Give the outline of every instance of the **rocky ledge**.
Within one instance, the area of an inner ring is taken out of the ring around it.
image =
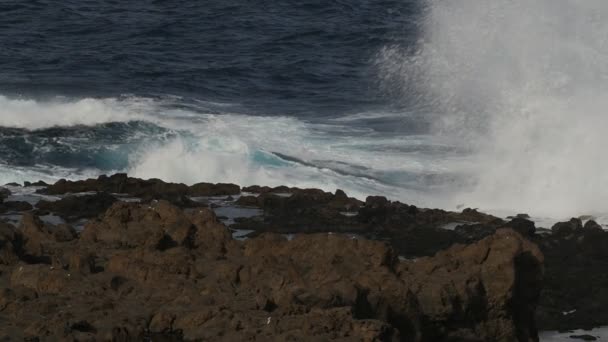
[[[7,223],[0,223],[0,338],[7,340],[117,340],[179,341],[183,340],[286,341],[334,340],[345,341],[538,341],[537,329],[571,329],[608,324],[608,315],[601,305],[606,286],[590,291],[586,279],[601,285],[608,281],[599,270],[608,261],[608,236],[599,225],[574,219],[539,234],[534,224],[521,216],[507,221],[468,208],[459,213],[433,209],[423,209],[378,197],[368,197],[365,202],[349,197],[343,192],[329,193],[314,189],[251,187],[241,189],[237,185],[200,183],[192,186],[131,178],[123,174],[76,182],[62,180],[51,186],[37,181],[29,188],[7,187],[26,195],[15,195],[0,189],[0,213]]]

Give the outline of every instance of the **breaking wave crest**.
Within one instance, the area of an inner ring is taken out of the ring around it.
[[[381,134],[363,125],[345,124],[339,121],[331,123],[308,122],[289,117],[243,115],[226,111],[230,106],[200,103],[195,105],[173,98],[150,99],[129,97],[109,99],[56,99],[44,101],[0,97],[4,105],[0,123],[0,183],[38,179],[52,181],[61,178],[83,178],[102,173],[127,172],[136,177],[159,178],[169,181],[192,183],[203,181],[218,182],[233,182],[243,185],[263,184],[321,188],[330,191],[340,188],[357,197],[380,194],[416,203],[426,203],[427,188],[453,182],[452,176],[444,173],[449,169],[438,156],[446,156],[453,152],[449,146],[424,135]]]

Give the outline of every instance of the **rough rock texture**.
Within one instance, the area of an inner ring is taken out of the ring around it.
[[[332,232],[342,232],[355,233],[369,238],[390,240],[392,245],[403,255],[410,257],[429,256],[456,243],[468,243],[476,241],[490,234],[507,223],[493,216],[481,213],[473,209],[466,209],[459,213],[435,209],[423,209],[398,202],[388,201],[385,197],[373,196],[368,197],[365,203],[353,198],[349,198],[343,191],[339,190],[334,194],[315,189],[305,189],[289,188],[281,190],[291,196],[276,195],[277,190],[256,187],[243,188],[252,192],[261,192],[260,196],[243,196],[236,203],[240,205],[258,207],[264,209],[264,216],[237,220],[232,227],[238,229],[254,229],[252,236],[265,232],[293,233]],[[442,226],[458,222],[466,225],[483,223],[479,234],[473,238],[466,229],[446,230]]]
[[[543,237],[539,237],[535,239],[545,256],[546,260],[546,280],[538,312],[539,327],[549,330],[556,330],[582,328],[591,328],[608,324],[608,312],[604,303],[608,303],[608,275],[606,271],[608,267],[608,234],[595,221],[589,221],[583,225],[581,219],[572,220],[555,224],[552,229],[554,233]]]
[[[330,341],[536,341],[534,310],[541,286],[543,258],[537,247],[512,230],[502,229],[474,244],[454,246],[431,257],[402,262],[386,243],[327,233],[296,236],[291,242],[280,235],[266,234],[243,242],[232,239],[229,230],[206,208],[184,211],[164,201],[147,204],[116,203],[101,216],[89,222],[79,238],[68,226],[50,226],[28,213],[19,229],[0,223],[0,323],[0,338],[11,340],[129,340]]]
[[[0,214],[11,212],[18,212],[29,211],[33,209],[33,207],[30,203],[21,201],[8,201],[4,202],[0,202]]]
[[[240,187],[233,184],[220,184],[200,183],[189,187],[183,184],[167,183],[158,179],[153,179],[145,180],[129,177],[125,174],[117,174],[110,176],[101,176],[96,179],[90,179],[79,181],[68,181],[63,179],[45,188],[37,191],[44,194],[59,195],[68,193],[89,192],[102,192],[128,194],[132,196],[150,199],[163,199],[170,200],[187,195],[196,196],[209,196],[232,195],[240,193]]]
[[[8,189],[1,187],[0,188],[0,203],[4,201],[5,199],[11,195],[11,191]]]
[[[550,230],[535,227],[526,214],[517,215],[508,222],[472,209],[455,212],[420,208],[376,196],[368,197],[365,202],[349,197],[341,190],[331,193],[315,189],[252,186],[244,188],[236,203],[230,204],[230,198],[220,205],[260,208],[263,215],[246,218],[236,218],[231,228],[256,230],[248,236],[266,239],[272,233],[288,234],[307,233],[311,234],[333,232],[388,242],[397,255],[410,259],[429,256],[458,244],[472,244],[494,235],[504,227],[518,231],[525,238],[537,244],[545,255],[546,277],[537,312],[538,327],[543,330],[587,328],[608,325],[608,309],[602,304],[608,302],[608,281],[604,271],[608,268],[608,235],[597,222],[575,219],[557,224]],[[207,249],[219,259],[231,259],[220,253],[222,249],[233,254],[248,243],[231,241],[228,246],[209,243],[201,247],[190,247],[204,242],[193,238],[191,230],[183,227],[178,231],[173,228],[182,226],[154,216],[122,218],[128,205],[116,203],[100,220],[91,221],[80,239],[70,240],[71,231],[60,228],[68,241],[59,244],[74,244],[80,247],[63,254],[64,246],[56,250],[64,265],[72,265],[79,273],[100,275],[107,271],[109,254],[143,245],[167,252],[183,248],[195,254],[184,258],[201,260],[196,251]],[[235,185],[199,183],[191,187],[154,180],[140,180],[119,175],[78,182],[61,181],[40,192],[61,194],[67,192],[98,191],[118,192],[140,197],[146,205],[155,208],[161,203],[167,208],[173,208],[154,200],[165,199],[190,213],[210,211],[199,209],[205,202],[193,201],[191,197],[230,195],[239,194],[239,187]],[[23,262],[57,264],[59,259],[48,258],[46,251],[59,242],[48,233],[58,228],[42,223],[41,231],[46,233],[36,237],[36,230],[29,229],[30,240],[45,238],[39,249],[30,243],[26,250],[22,242],[23,236],[4,226],[0,226],[0,263],[17,259]],[[90,195],[90,208],[78,202],[79,197],[70,197],[52,204],[41,202],[34,213],[52,212],[68,219],[78,217],[95,217],[112,203],[95,199],[94,195]],[[24,202],[4,202],[0,201],[0,214],[30,211],[32,206]],[[160,315],[154,322],[158,324],[172,316]],[[128,276],[114,279],[114,286],[120,285]],[[394,324],[384,321],[388,328],[395,329]],[[220,235],[229,235],[223,226]],[[219,205],[213,199],[209,204],[213,207]],[[162,227],[152,228],[144,233],[142,227]],[[333,318],[344,313],[332,312]],[[269,308],[277,304],[267,302]],[[320,311],[319,315],[326,315],[327,311]]]
[[[89,218],[94,217],[106,211],[111,205],[117,201],[116,197],[104,192],[96,193],[98,194],[75,196],[68,196],[56,201],[51,201],[41,200],[36,204],[36,208],[41,212],[51,212],[58,215],[67,220],[74,220],[82,218]]]

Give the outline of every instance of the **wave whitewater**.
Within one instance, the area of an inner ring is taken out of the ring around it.
[[[0,117],[0,153],[0,182],[26,181],[35,178],[51,182],[59,178],[81,178],[94,176],[101,173],[126,172],[136,177],[159,178],[169,181],[192,183],[202,180],[213,182],[233,182],[245,185],[262,184],[321,188],[331,191],[340,188],[360,198],[375,193],[420,203],[427,201],[424,184],[448,183],[454,179],[445,174],[449,167],[433,160],[435,156],[450,153],[449,147],[427,136],[381,135],[365,127],[337,122],[329,124],[302,121],[292,117],[252,116],[226,112],[221,114],[201,105],[197,107],[181,105],[180,99],[172,98],[155,99],[130,97],[107,99],[57,99],[41,101],[0,97],[3,107]]]
[[[424,20],[420,23],[422,35],[414,49],[405,49],[400,46],[389,46],[381,51],[378,61],[381,77],[387,87],[398,88],[405,94],[416,93],[419,101],[427,105],[433,116],[435,134],[448,136],[474,151],[470,176],[475,185],[460,195],[461,201],[488,209],[524,210],[546,215],[576,215],[605,212],[608,199],[608,177],[603,170],[607,167],[604,148],[608,143],[608,136],[603,132],[608,123],[606,94],[608,90],[608,46],[605,38],[608,33],[608,2],[597,0],[581,2],[565,0],[516,1],[508,0],[491,1],[475,0],[462,2],[427,0]]]

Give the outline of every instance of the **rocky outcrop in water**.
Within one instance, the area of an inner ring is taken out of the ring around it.
[[[102,192],[94,194],[73,196],[67,196],[56,201],[41,200],[35,205],[40,214],[48,213],[52,213],[61,217],[69,221],[72,221],[83,218],[92,218],[104,212],[114,203],[119,200],[117,198],[105,192]]]
[[[546,258],[547,273],[538,313],[539,325],[546,329],[559,330],[590,328],[606,325],[608,321],[608,311],[604,303],[608,303],[608,277],[606,273],[608,266],[608,232],[604,231],[595,221],[590,220],[584,224],[580,219],[573,219],[567,222],[558,223],[552,227],[553,234],[549,234],[535,239]]]
[[[136,197],[147,199],[165,199],[169,200],[183,196],[210,196],[233,195],[240,193],[240,187],[233,184],[222,184],[200,183],[190,186],[177,183],[168,183],[158,179],[145,180],[129,177],[125,174],[117,174],[110,176],[101,176],[96,179],[90,179],[78,181],[71,181],[63,179],[37,192],[52,195],[61,195],[69,193],[92,192],[101,192],[127,194]]]
[[[55,226],[41,221],[31,214],[25,215],[19,229],[6,224],[0,225],[0,319],[0,336],[16,339],[28,338],[74,340],[296,340],[429,341],[446,340],[479,341],[535,341],[534,311],[542,280],[542,256],[537,247],[512,230],[500,230],[475,244],[455,246],[434,256],[409,261],[399,260],[395,251],[386,243],[327,233],[300,235],[291,240],[276,234],[267,234],[245,241],[234,241],[227,227],[220,223],[211,210],[204,208],[184,211],[164,201],[147,204],[116,202],[102,215],[86,224],[81,234],[77,234],[68,226]]]
[[[605,270],[608,265],[608,234],[595,222],[576,219],[557,224],[551,229],[537,229],[526,215],[519,215],[507,221],[469,209],[457,212],[420,208],[379,197],[368,197],[364,202],[347,196],[343,191],[330,193],[315,189],[303,189],[284,187],[246,187],[238,196],[238,185],[201,183],[195,186],[167,183],[157,180],[141,180],[120,175],[76,182],[62,181],[38,192],[63,194],[60,201],[39,201],[33,212],[30,203],[5,201],[0,204],[0,212],[6,220],[25,214],[25,222],[37,222],[16,229],[4,224],[0,228],[0,263],[46,264],[66,270],[77,269],[87,277],[100,277],[107,272],[110,255],[125,255],[125,260],[147,260],[160,268],[175,269],[178,274],[194,274],[190,268],[158,259],[184,250],[178,257],[191,264],[202,260],[212,268],[234,267],[234,261],[243,258],[243,249],[262,243],[270,250],[298,248],[299,243],[318,254],[317,247],[339,249],[349,243],[331,244],[314,240],[329,233],[344,233],[347,240],[372,242],[366,239],[390,244],[390,254],[418,262],[434,255],[433,262],[448,248],[476,244],[507,229],[515,230],[525,239],[537,245],[545,256],[545,279],[537,310],[537,326],[543,330],[587,328],[608,324],[608,311],[603,305],[608,299]],[[257,256],[250,254],[251,259],[264,264],[267,258],[278,265],[273,272],[283,277],[282,271],[300,272],[320,267],[316,262],[294,269],[283,263],[294,258],[287,254]],[[62,217],[69,222],[79,218],[90,219],[86,230],[77,235],[68,225],[52,225],[34,218],[30,213]],[[207,205],[222,214],[235,210],[236,214],[233,218],[221,217],[233,229],[248,229],[250,239],[244,242],[230,239],[230,231],[218,222]],[[347,315],[305,305],[306,310],[314,310],[318,320],[340,317],[350,326],[371,316],[355,314]],[[194,213],[199,213],[201,222],[214,222],[213,239],[204,239],[189,225],[183,225]],[[409,336],[385,315],[374,316],[374,328],[391,336]],[[159,219],[142,208],[153,208],[164,217],[183,217],[177,221]],[[267,309],[277,305],[274,298],[259,299]],[[131,278],[122,274],[112,284],[133,283]],[[441,321],[438,325],[468,324],[469,318],[459,318],[458,323]],[[137,263],[132,272],[143,272],[148,269]],[[120,201],[135,200],[136,195],[143,205],[129,204]],[[286,241],[280,234],[290,237],[303,232],[292,242]],[[173,315],[157,317],[156,323],[172,319]],[[254,216],[237,214],[243,208],[252,212]],[[361,307],[345,303],[348,312]],[[197,197],[204,194],[225,197],[219,200],[215,197]],[[174,271],[162,277],[173,278]],[[175,328],[168,336],[177,336]],[[172,203],[156,202],[165,199]],[[320,290],[314,286],[314,295]],[[411,263],[403,260],[399,265]]]

